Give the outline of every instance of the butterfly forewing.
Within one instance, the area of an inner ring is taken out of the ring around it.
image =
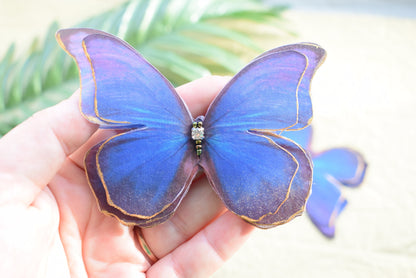
[[[83,42],[85,52],[91,63],[96,85],[96,91],[95,104],[97,117],[111,123],[122,123],[140,124],[150,127],[156,127],[169,128],[174,131],[182,132],[191,125],[192,119],[186,107],[170,83],[138,53],[123,42],[112,37],[95,33],[85,38]]]
[[[264,129],[283,130],[297,123],[298,106],[297,93],[297,89],[308,63],[306,58],[303,54],[293,51],[286,51],[282,52],[274,53],[255,60],[239,72],[225,87],[209,107],[204,123],[207,138],[237,131],[242,131],[254,129]]]
[[[90,62],[85,54],[82,44],[83,39],[88,35],[97,34],[105,34],[104,32],[97,30],[84,28],[82,29],[67,29],[59,30],[56,34],[56,38],[61,46],[70,56],[74,58],[78,66],[80,74],[80,84],[82,95],[80,106],[81,106],[81,113],[92,122],[103,125],[106,125],[107,123],[96,117],[94,101],[95,97],[95,84],[92,70]]]
[[[312,43],[297,43],[299,44],[294,44],[282,46],[271,50],[264,53],[255,59],[258,59],[274,53],[282,52],[287,51],[294,51],[298,52],[302,54],[307,58],[308,64],[304,74],[298,88],[298,119],[297,124],[289,128],[291,130],[297,130],[305,127],[310,124],[313,115],[310,94],[310,86],[312,78],[318,68],[324,61],[326,57],[326,52],[323,48],[316,44]]]

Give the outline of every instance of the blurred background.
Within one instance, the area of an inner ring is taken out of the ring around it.
[[[52,36],[59,26],[50,24],[55,21],[62,27],[89,26],[111,31],[117,35],[123,35],[174,83],[178,85],[206,74],[233,74],[248,61],[264,50],[284,44],[305,41],[318,43],[326,49],[328,54],[326,61],[318,71],[312,83],[312,97],[314,108],[314,128],[313,149],[318,152],[333,147],[346,146],[361,152],[369,164],[367,175],[362,186],[356,189],[345,188],[343,192],[348,200],[348,205],[337,221],[335,238],[330,240],[323,237],[306,216],[299,217],[288,224],[269,230],[257,230],[247,243],[214,277],[416,277],[416,150],[413,144],[416,140],[416,87],[414,82],[416,73],[416,2],[412,0],[373,0],[331,1],[327,0],[265,1],[207,1],[184,5],[184,0],[172,0],[173,8],[162,10],[163,1],[134,1],[84,0],[60,1],[46,0],[30,1],[16,0],[12,1],[0,0],[0,130],[2,134],[35,111],[63,99],[78,87],[78,77],[74,65],[57,46]],[[189,46],[183,50],[184,43]]]

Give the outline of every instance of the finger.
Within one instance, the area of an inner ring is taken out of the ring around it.
[[[235,253],[246,240],[254,228],[237,216],[228,211],[211,224],[197,234],[191,239],[157,262],[147,272],[148,277],[208,277],[213,273],[228,259]]]
[[[151,250],[156,257],[161,258],[173,250],[193,236],[225,210],[221,201],[211,188],[205,176],[193,184],[175,214],[165,222],[152,228],[144,229],[142,231],[145,240]]]
[[[230,77],[224,76],[207,76],[201,78],[197,80],[183,85],[177,88],[177,91],[182,98],[188,106],[191,113],[194,118],[200,115],[205,115],[209,105],[215,97],[217,95],[230,79]]]
[[[12,196],[8,196],[8,198],[13,197],[30,204],[37,195],[40,190],[47,184],[60,168],[64,162],[66,157],[73,152],[86,141],[96,129],[98,127],[90,123],[81,116],[78,108],[79,90],[73,96],[52,107],[38,112],[4,136],[0,141],[0,151],[1,155],[0,166],[0,173],[3,173],[2,177],[13,179],[13,183],[3,183],[0,176],[1,192],[7,191],[12,192]]]

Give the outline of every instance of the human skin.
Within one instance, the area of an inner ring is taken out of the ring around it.
[[[88,149],[108,136],[111,131],[98,130],[98,126],[91,123],[82,117],[78,109],[79,90],[68,99],[54,106],[37,113],[5,135],[0,141],[0,270],[2,277],[206,277],[217,270],[244,242],[252,232],[253,227],[225,209],[203,175],[195,181],[174,216],[161,225],[142,230],[145,241],[159,260],[153,265],[142,252],[137,241],[136,229],[122,225],[114,218],[105,215],[100,212],[87,182],[83,165],[84,156]],[[200,79],[177,88],[178,92],[186,103],[194,117],[205,114],[207,107],[230,78],[211,76]]]

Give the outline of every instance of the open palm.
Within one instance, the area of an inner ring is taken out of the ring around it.
[[[83,156],[88,149],[108,135],[82,118],[78,110],[79,91],[69,99],[55,106],[38,113],[14,129],[0,140],[0,273],[6,277],[138,277],[206,277],[213,273],[244,241],[252,230],[251,226],[225,209],[203,176],[196,180],[175,215],[166,222],[155,227],[142,230],[143,237],[159,261],[154,263],[149,260],[138,244],[137,236],[138,228],[123,226],[116,220],[101,213],[87,183],[83,166]],[[194,115],[203,114],[212,99],[224,85],[228,79],[217,77],[207,77],[182,86],[178,90]]]

